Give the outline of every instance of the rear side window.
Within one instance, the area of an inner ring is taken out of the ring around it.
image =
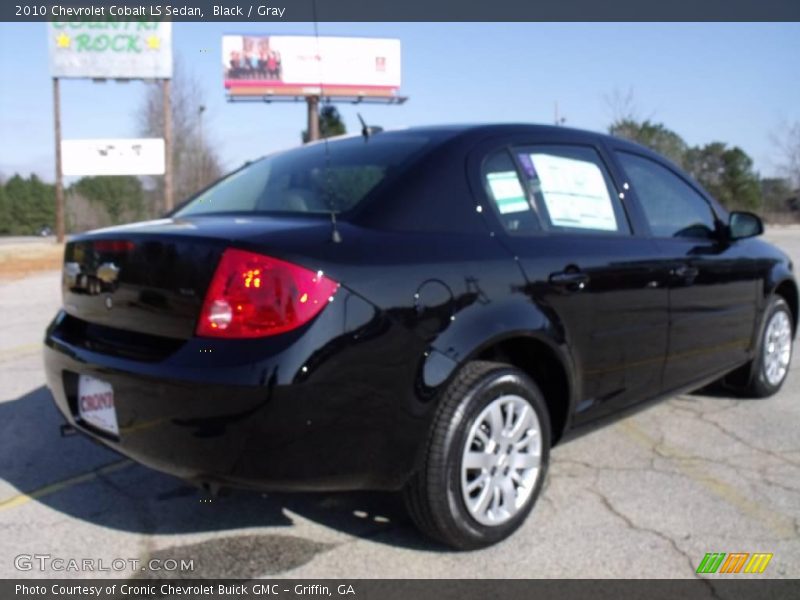
[[[715,217],[708,202],[688,184],[669,169],[646,157],[618,150],[617,155],[627,175],[646,217],[653,235],[662,238],[683,237],[708,239],[713,236],[715,229]]]
[[[484,164],[483,171],[483,177],[486,193],[492,201],[497,214],[505,229],[511,233],[528,233],[541,230],[541,226],[534,207],[531,203],[519,177],[516,166],[508,151],[503,150],[488,157]]]
[[[530,195],[548,228],[555,231],[588,232],[610,234],[628,234],[630,230],[624,209],[616,192],[608,172],[597,151],[590,147],[578,146],[554,146],[549,145],[522,148],[515,151]]]
[[[345,212],[354,208],[385,180],[403,169],[426,149],[430,139],[421,135],[375,135],[367,141],[360,137],[336,140],[301,147],[264,158],[237,171],[215,184],[178,211],[175,217],[232,212],[259,213],[314,213]]]

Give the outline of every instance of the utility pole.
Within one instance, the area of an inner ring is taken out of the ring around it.
[[[65,222],[64,199],[61,145],[60,91],[60,85],[59,78],[53,77],[53,84],[54,118],[55,142],[55,163],[56,169],[55,193],[56,211],[56,234],[58,243],[63,243],[65,238]]]
[[[163,103],[163,118],[165,154],[164,197],[164,204],[165,212],[170,212],[174,207],[173,193],[172,134],[171,95],[171,79],[162,79]]]
[[[307,124],[308,140],[309,142],[317,140],[320,138],[319,118],[319,109],[318,111],[319,100],[319,96],[308,96],[306,100],[307,102]]]
[[[558,102],[556,100],[555,104],[554,113],[554,122],[556,126],[560,126],[564,124],[566,122],[566,118],[565,117],[561,117],[559,114]]]

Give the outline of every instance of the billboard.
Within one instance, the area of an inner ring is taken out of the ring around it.
[[[53,22],[47,25],[51,76],[61,78],[76,78],[163,79],[172,77],[172,31],[170,22]]]
[[[163,175],[165,171],[165,147],[164,140],[160,138],[142,138],[138,139],[104,139],[62,140],[61,145],[63,175],[70,176],[133,175]]]
[[[322,95],[329,96],[393,96],[397,94],[401,81],[401,45],[398,39],[296,36],[225,35],[222,41],[222,57],[225,86],[231,96],[263,95],[296,96]]]

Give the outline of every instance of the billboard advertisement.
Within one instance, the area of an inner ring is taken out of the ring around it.
[[[398,39],[333,37],[225,35],[222,42],[222,57],[225,86],[231,96],[268,94],[288,96],[322,95],[329,96],[393,96],[398,92],[401,81],[401,45]]]
[[[62,140],[61,145],[63,174],[67,176],[136,175],[163,175],[165,171],[165,146],[163,138],[140,138],[138,139],[100,139]]]
[[[163,79],[172,77],[172,24],[168,22],[93,22],[75,21],[71,22],[52,22],[47,27],[49,48],[50,70],[52,76],[62,78],[78,78]]]

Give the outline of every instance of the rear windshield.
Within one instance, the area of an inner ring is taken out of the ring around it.
[[[231,212],[260,213],[316,213],[345,212],[353,208],[382,182],[400,170],[425,149],[430,139],[420,135],[383,135],[379,133],[366,140],[361,137],[333,140],[326,143],[316,143],[266,157],[230,174],[193,199],[172,216],[176,217]]]

